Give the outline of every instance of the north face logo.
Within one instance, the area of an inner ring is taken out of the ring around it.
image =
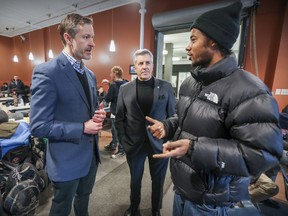
[[[211,101],[215,103],[216,104],[218,104],[218,95],[214,93],[210,92],[210,94],[205,93],[205,95],[209,101]]]

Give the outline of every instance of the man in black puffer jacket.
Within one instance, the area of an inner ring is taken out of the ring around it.
[[[278,163],[283,151],[281,132],[278,121],[279,112],[277,103],[264,83],[252,74],[239,68],[234,54],[230,51],[238,36],[240,23],[241,2],[237,2],[226,7],[206,12],[197,18],[191,27],[190,41],[186,49],[187,54],[192,62],[193,69],[190,76],[183,83],[180,88],[180,97],[177,106],[177,117],[173,117],[161,122],[148,117],[145,118],[153,124],[147,128],[155,137],[174,140],[163,145],[163,154],[154,155],[155,158],[161,158],[172,157],[170,164],[171,175],[174,185],[175,192],[173,214],[175,216],[202,215],[227,215],[229,211],[229,206],[243,199],[249,199],[248,188],[251,176],[258,176]]]

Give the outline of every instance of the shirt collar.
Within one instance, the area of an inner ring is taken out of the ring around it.
[[[85,70],[84,69],[84,65],[82,61],[80,62],[78,61],[67,53],[68,52],[63,51],[62,52],[66,57],[71,64],[74,69],[78,72],[83,75]]]

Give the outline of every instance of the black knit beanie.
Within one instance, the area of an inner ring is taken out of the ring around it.
[[[204,13],[198,17],[192,25],[190,29],[194,28],[198,29],[204,33],[210,38],[216,41],[220,46],[230,50],[236,41],[239,33],[240,23],[240,19],[242,4],[239,0],[237,2],[225,7],[212,10]]]

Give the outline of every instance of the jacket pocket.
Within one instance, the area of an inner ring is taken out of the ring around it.
[[[176,159],[171,159],[170,165],[171,177],[175,186],[176,191],[188,199],[188,200],[199,203],[202,202],[201,198],[203,194],[206,190],[205,188],[205,184],[199,175],[195,172],[193,168],[182,160]]]

